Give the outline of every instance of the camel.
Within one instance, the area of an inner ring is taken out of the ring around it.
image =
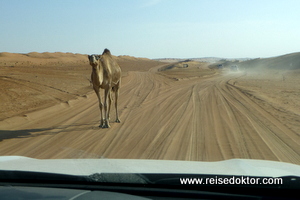
[[[113,58],[109,50],[105,49],[101,55],[88,55],[89,62],[92,67],[91,79],[93,86],[93,88],[98,98],[100,111],[100,123],[99,127],[104,128],[110,128],[109,120],[109,116],[111,104],[111,91],[115,92],[115,99],[116,121],[114,122],[120,123],[118,112],[118,101],[119,91],[121,79],[121,69],[117,63]],[[102,102],[100,94],[100,89],[104,89],[104,105]],[[104,106],[104,112],[102,111]]]

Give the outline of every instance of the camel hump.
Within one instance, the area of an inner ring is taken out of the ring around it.
[[[102,55],[105,54],[111,55],[110,50],[109,50],[106,48],[105,48]]]

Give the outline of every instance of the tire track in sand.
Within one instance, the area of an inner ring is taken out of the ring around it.
[[[58,108],[40,111],[38,116],[31,114],[20,123],[11,120],[0,122],[1,134],[5,130],[13,136],[2,139],[0,143],[0,155],[20,155],[38,158],[121,158],[187,160],[214,161],[235,158],[263,159],[290,162],[300,164],[299,135],[294,132],[275,118],[261,106],[251,100],[241,89],[229,84],[229,80],[236,78],[239,75],[215,76],[208,78],[196,78],[177,81],[158,74],[153,70],[146,72],[129,72],[127,76],[123,78],[120,93],[119,110],[121,123],[112,123],[115,117],[113,105],[111,111],[111,129],[99,129],[99,110],[96,96],[93,92],[86,98],[81,98],[76,102]]]

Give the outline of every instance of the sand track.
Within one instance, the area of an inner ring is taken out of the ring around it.
[[[24,117],[11,118],[0,122],[0,133],[1,137],[0,150],[0,155],[19,155],[40,158],[123,158],[215,161],[234,158],[241,158],[273,160],[300,164],[300,137],[293,127],[283,123],[273,115],[273,110],[254,100],[244,88],[235,85],[235,81],[241,79],[245,74],[241,73],[221,75],[217,74],[206,77],[176,79],[168,78],[168,72],[157,73],[157,67],[145,72],[135,71],[128,72],[122,80],[119,109],[121,124],[114,123],[115,117],[114,106],[111,110],[111,129],[99,129],[99,112],[96,94],[90,93],[86,96],[39,111],[28,114]]]

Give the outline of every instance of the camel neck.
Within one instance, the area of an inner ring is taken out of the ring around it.
[[[103,78],[103,69],[99,66],[101,65],[98,65],[94,67],[93,65],[92,72],[94,73],[92,73],[95,78],[95,80],[98,80],[100,85],[102,84]]]

